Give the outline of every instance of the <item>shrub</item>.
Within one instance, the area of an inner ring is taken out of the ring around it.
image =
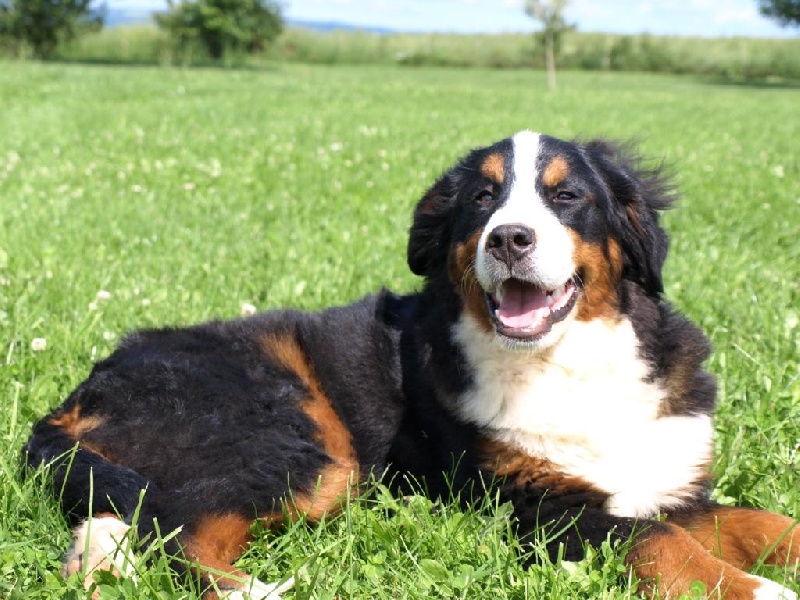
[[[59,43],[73,39],[80,32],[89,29],[98,29],[102,27],[102,13],[91,8],[92,0],[0,0],[0,37],[15,55],[20,55],[24,46],[28,45],[36,58],[46,59],[52,57]]]

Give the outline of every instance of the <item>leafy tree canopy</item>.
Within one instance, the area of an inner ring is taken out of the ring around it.
[[[82,31],[102,27],[103,19],[103,9],[96,10],[92,8],[93,0],[0,0],[0,37],[10,41],[17,54],[22,45],[27,43],[31,48],[35,57],[44,59],[52,57],[59,43],[71,40]]]
[[[785,26],[800,26],[800,0],[759,0],[759,7],[762,14],[770,18],[777,20],[780,25]]]
[[[197,42],[201,44],[212,58],[220,59],[226,50],[253,52],[261,51],[282,31],[283,23],[279,4],[270,0],[184,0],[180,1],[168,0],[169,10],[165,13],[156,15],[157,24],[168,31],[180,46]]]

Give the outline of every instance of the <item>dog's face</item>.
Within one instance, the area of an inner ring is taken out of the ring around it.
[[[650,294],[661,293],[661,271],[667,248],[667,238],[657,222],[657,209],[665,208],[670,202],[663,179],[655,172],[640,171],[614,146],[601,142],[577,144],[526,131],[488,147],[475,150],[449,171],[428,191],[416,208],[408,250],[409,265],[415,273],[426,276],[431,284],[452,286],[461,298],[465,316],[510,347],[537,350],[553,345],[574,320],[613,319],[620,311],[619,283],[623,279],[631,280]]]

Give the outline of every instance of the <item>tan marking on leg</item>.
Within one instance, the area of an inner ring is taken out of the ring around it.
[[[207,600],[217,597],[214,587],[222,591],[230,591],[237,590],[250,579],[248,575],[233,567],[232,563],[244,552],[252,538],[249,530],[254,520],[235,513],[219,515],[205,515],[193,526],[191,532],[182,537],[181,541],[188,558],[196,564],[191,568],[210,584],[213,588],[203,596]]]
[[[485,158],[480,168],[481,173],[485,178],[497,183],[502,184],[504,181],[505,169],[504,165],[505,161],[501,153],[493,153]]]
[[[741,569],[748,570],[761,560],[768,564],[784,566],[797,564],[800,560],[800,529],[798,521],[785,516],[760,510],[734,507],[719,507],[707,512],[677,517],[670,520],[683,527],[713,555]]]
[[[315,424],[317,431],[316,439],[330,458],[332,462],[324,467],[318,475],[317,487],[309,494],[296,493],[293,498],[288,499],[290,513],[295,510],[305,514],[309,518],[316,520],[328,511],[337,509],[339,505],[348,495],[357,493],[357,484],[359,480],[359,466],[352,440],[352,435],[334,408],[316,376],[307,356],[295,339],[287,335],[280,337],[273,335],[264,340],[264,346],[268,353],[284,367],[298,376],[309,391],[309,397],[299,406]]]
[[[555,187],[563,181],[569,173],[569,165],[565,157],[558,155],[553,158],[544,170],[542,177],[542,182],[545,187]]]
[[[575,232],[570,230],[568,234],[572,237],[574,250],[574,261],[582,278],[582,296],[578,310],[577,321],[589,321],[600,318],[609,319],[615,319],[619,317],[619,300],[617,288],[622,272],[622,263],[621,250],[618,243],[614,239],[609,240],[607,252],[600,244],[586,242]]]
[[[727,600],[752,600],[756,591],[764,584],[765,580],[752,576],[713,556],[685,530],[675,525],[665,524],[666,529],[643,534],[628,554],[626,560],[642,581],[641,588],[643,592],[674,598],[689,591],[691,585],[696,581],[702,582],[711,598],[723,597]]]
[[[288,510],[293,514],[301,514],[307,519],[318,521],[327,513],[337,511],[346,500],[348,492],[357,493],[356,482],[356,472],[352,467],[336,463],[332,463],[323,468],[318,477],[317,486],[311,494],[304,494],[298,493],[289,500]]]
[[[201,518],[193,528],[190,534],[190,541],[186,545],[193,557],[206,558],[229,563],[236,559],[252,540],[249,530],[254,520],[235,513],[220,515],[207,515]]]
[[[475,263],[477,256],[477,249],[482,233],[482,229],[472,235],[466,242],[457,244],[451,251],[448,257],[448,268],[449,276],[464,304],[464,308],[485,332],[490,333],[494,331],[494,326],[487,311],[485,299],[485,292],[478,282],[475,272]]]
[[[563,494],[581,492],[590,492],[608,497],[607,493],[599,490],[590,483],[578,477],[568,475],[559,470],[557,466],[546,459],[530,455],[506,443],[495,440],[486,439],[481,442],[481,452],[484,457],[483,465],[500,477],[509,479],[521,487],[533,485],[555,494]]]

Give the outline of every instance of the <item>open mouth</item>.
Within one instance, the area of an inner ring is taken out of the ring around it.
[[[532,283],[513,278],[506,280],[492,293],[486,293],[487,308],[498,333],[504,336],[525,341],[533,341],[547,334],[553,325],[566,318],[574,306],[578,295],[578,286],[574,277],[554,290],[545,289]]]

